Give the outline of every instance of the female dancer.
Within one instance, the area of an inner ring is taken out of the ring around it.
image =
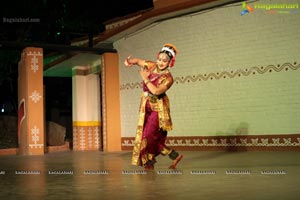
[[[140,74],[143,80],[143,92],[141,99],[139,113],[139,117],[133,151],[132,160],[133,165],[143,166],[146,169],[152,170],[156,161],[155,157],[160,154],[169,156],[173,161],[169,168],[174,169],[183,156],[174,150],[166,146],[165,143],[168,131],[172,130],[172,123],[170,113],[169,100],[166,91],[173,85],[173,78],[169,70],[169,67],[174,67],[175,57],[178,52],[177,48],[171,44],[165,44],[158,53],[156,62],[148,61],[138,58],[132,58],[129,56],[124,62],[125,66],[130,66],[137,65],[141,67]]]

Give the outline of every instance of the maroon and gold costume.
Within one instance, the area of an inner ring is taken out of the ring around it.
[[[172,130],[172,122],[170,114],[170,108],[169,99],[166,93],[158,95],[154,95],[150,92],[145,83],[143,83],[143,92],[141,96],[138,124],[137,126],[132,159],[132,164],[135,165],[144,166],[148,164],[155,164],[155,157],[160,154],[166,155],[170,153],[171,151],[165,144],[166,139],[168,131]],[[169,70],[164,70],[162,73],[150,73],[149,77],[148,77],[152,84],[156,86],[163,84],[169,88],[173,85],[173,78]],[[145,65],[152,72],[157,65],[153,62],[147,61]]]

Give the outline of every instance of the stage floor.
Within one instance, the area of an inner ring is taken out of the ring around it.
[[[79,200],[102,199],[123,200],[150,199],[163,200],[192,199],[215,200],[219,199],[240,200],[251,200],[255,199],[264,200],[277,200],[299,199],[300,193],[300,152],[223,152],[181,151],[184,157],[178,166],[178,170],[168,170],[171,160],[167,157],[159,156],[157,160],[156,169],[152,171],[144,171],[141,167],[131,166],[131,151],[125,151],[113,153],[94,152],[77,152],[69,151],[65,152],[49,153],[42,156],[26,156],[12,155],[0,156],[0,199],[50,199],[61,200],[66,199]]]

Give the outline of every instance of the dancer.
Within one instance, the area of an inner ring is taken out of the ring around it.
[[[142,86],[143,90],[141,97],[138,122],[132,157],[132,164],[134,165],[141,166],[149,170],[153,170],[156,162],[156,157],[160,154],[169,156],[173,161],[169,168],[172,169],[176,169],[176,165],[184,156],[166,146],[165,143],[168,131],[172,131],[172,123],[170,113],[170,109],[168,96],[166,94],[167,90],[169,90],[173,83],[173,78],[169,68],[174,66],[176,54],[178,54],[177,48],[171,44],[164,44],[162,48],[158,53],[156,62],[148,61],[138,58],[132,58],[130,55],[124,62],[125,66],[129,67],[134,65],[141,66],[140,75],[143,80]]]

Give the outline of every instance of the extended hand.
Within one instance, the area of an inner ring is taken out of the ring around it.
[[[129,67],[133,65],[133,64],[129,62],[129,60],[131,57],[131,55],[129,56],[125,59],[124,64],[126,67]]]

